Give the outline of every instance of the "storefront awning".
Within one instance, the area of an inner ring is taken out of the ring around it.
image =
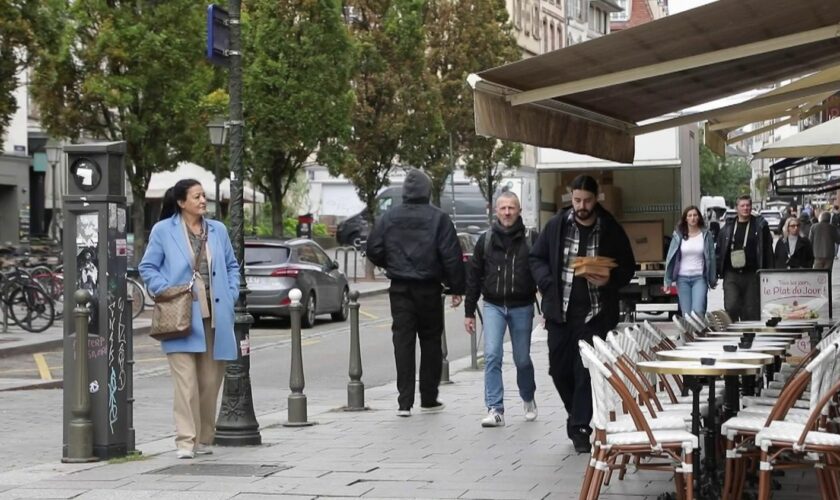
[[[840,119],[833,119],[829,121],[812,127],[780,141],[769,144],[763,149],[754,155],[755,158],[794,158],[840,156]]]
[[[635,135],[761,107],[788,104],[840,90],[840,81],[835,79],[804,88],[796,88],[758,98],[752,102],[653,123],[645,121],[738,93],[840,64],[840,10],[836,0],[719,0],[711,4],[556,51],[471,75],[469,80],[474,89],[476,130],[479,134],[541,146],[566,150],[624,163],[633,163]]]

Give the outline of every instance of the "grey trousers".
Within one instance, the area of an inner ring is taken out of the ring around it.
[[[730,269],[725,272],[723,285],[724,293],[724,308],[733,321],[756,320],[760,320],[759,299],[759,284],[756,272],[744,272],[740,273]]]

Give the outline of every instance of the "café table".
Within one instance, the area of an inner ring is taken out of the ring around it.
[[[738,347],[741,338],[728,342],[696,342],[677,347],[677,350],[683,350],[706,351],[710,350],[717,351],[723,351],[723,345],[733,345],[737,347],[737,352],[750,352],[761,353],[773,356],[774,362],[768,365],[766,371],[767,383],[773,380],[774,374],[781,366],[781,362],[791,343],[765,343],[753,342],[750,348],[744,348]],[[743,387],[744,395],[752,396],[756,394],[756,381],[754,377],[744,377]]]
[[[699,447],[694,452],[694,463],[698,464],[695,476],[695,490],[697,498],[720,498],[720,482],[717,477],[717,458],[716,447],[718,435],[715,413],[716,404],[715,391],[715,382],[717,377],[732,377],[736,380],[740,375],[758,375],[761,370],[761,365],[716,361],[711,365],[705,365],[700,362],[684,361],[641,361],[636,364],[639,370],[645,373],[680,375],[692,394],[692,433],[700,437],[700,401],[701,379],[705,378],[708,384],[709,412],[705,434],[706,459],[703,467],[699,467]],[[727,389],[732,390],[732,385],[728,384]],[[700,470],[705,468],[705,474]]]
[[[807,330],[772,331],[754,330],[728,330],[721,332],[715,331],[711,332],[707,332],[701,337],[705,336],[706,338],[739,336],[745,333],[754,333],[756,339],[777,339],[798,338],[807,333]]]
[[[836,326],[837,320],[829,318],[819,318],[808,320],[784,320],[773,326],[767,326],[765,321],[739,321],[726,326],[726,330],[731,331],[776,332],[799,332],[807,334],[812,345],[816,345],[821,339],[824,330]]]

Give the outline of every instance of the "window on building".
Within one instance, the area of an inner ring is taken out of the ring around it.
[[[516,29],[522,30],[522,0],[514,0],[513,19],[513,23]]]
[[[610,19],[613,21],[628,21],[630,17],[630,12],[632,4],[632,0],[614,0],[623,10],[619,12],[614,12],[610,14]]]

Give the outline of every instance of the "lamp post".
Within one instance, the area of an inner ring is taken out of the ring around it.
[[[58,212],[57,207],[57,192],[56,169],[62,149],[60,142],[53,139],[49,139],[45,146],[46,153],[48,162],[51,167],[51,181],[52,201],[50,223],[50,235],[54,241],[58,242],[59,236],[57,221]]]
[[[227,52],[229,63],[229,106],[231,191],[230,236],[235,256],[240,266],[239,297],[234,308],[234,330],[238,351],[237,360],[228,362],[226,366],[222,402],[216,428],[215,444],[225,446],[257,445],[261,443],[261,435],[254,411],[250,378],[250,353],[249,328],[254,318],[247,312],[246,297],[249,292],[244,279],[244,224],[243,159],[244,143],[243,132],[241,27],[240,22],[241,0],[229,0],[229,48]]]
[[[224,120],[218,118],[211,121],[207,126],[209,134],[210,142],[214,147],[216,155],[214,168],[215,186],[215,219],[221,220],[220,180],[219,175],[222,148],[225,144],[227,140],[228,128]]]

